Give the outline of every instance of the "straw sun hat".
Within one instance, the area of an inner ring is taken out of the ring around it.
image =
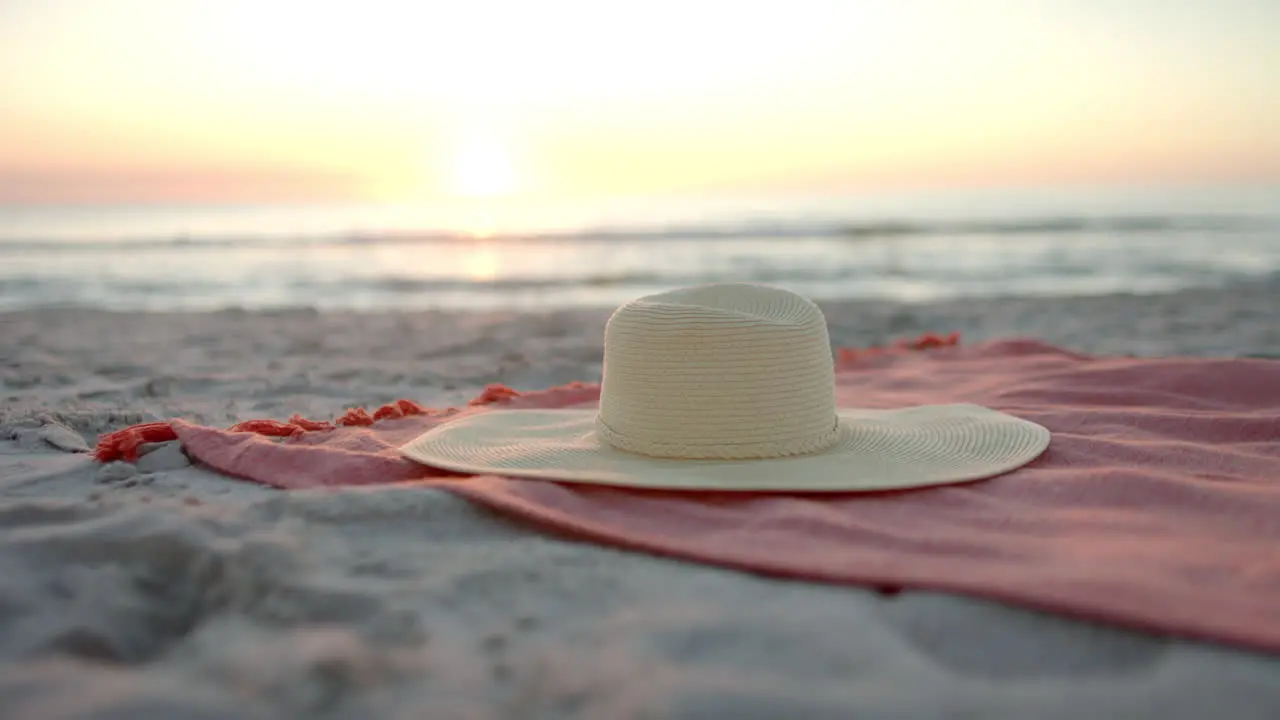
[[[1051,434],[1040,425],[973,404],[947,404],[880,410],[836,407],[833,358],[825,319],[816,304],[786,290],[753,284],[719,284],[693,287],[647,296],[620,306],[608,321],[604,343],[604,370],[598,409],[534,409],[490,410],[462,415],[425,433],[400,448],[404,455],[423,464],[460,472],[646,488],[755,491],[867,491],[922,487],[988,478],[1022,466],[1043,453]]]

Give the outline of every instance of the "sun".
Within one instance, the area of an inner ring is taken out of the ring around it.
[[[484,135],[476,135],[465,140],[458,148],[453,165],[453,187],[458,194],[468,197],[497,197],[512,194],[516,185],[516,177],[508,155],[497,140]]]

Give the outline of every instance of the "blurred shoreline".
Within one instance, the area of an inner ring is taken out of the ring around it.
[[[1119,292],[1085,296],[1046,297],[1011,295],[942,302],[904,303],[881,299],[816,299],[826,314],[834,346],[871,347],[930,332],[961,332],[965,343],[1010,336],[1032,337],[1083,352],[1100,354],[1256,356],[1280,358],[1280,272],[1263,278],[1212,288],[1193,288],[1146,294]],[[563,358],[546,358],[550,367],[573,366],[598,355],[605,322],[617,305],[601,304],[570,307],[475,309],[400,309],[318,308],[311,305],[258,309],[233,306],[206,310],[125,311],[102,308],[54,306],[0,311],[6,340],[14,346],[45,343],[39,336],[52,328],[79,339],[75,346],[84,347],[84,337],[101,335],[101,328],[120,327],[126,335],[141,333],[163,346],[190,328],[206,328],[201,343],[244,333],[324,336],[330,332],[357,333],[369,326],[369,348],[386,346],[382,331],[393,324],[405,337],[407,358],[417,337],[429,337],[434,345],[460,333],[472,338],[454,347],[458,358],[484,364],[509,356],[525,358],[521,366],[536,355],[529,343],[572,341],[577,349]],[[581,379],[580,373],[545,378],[552,384]],[[471,344],[491,350],[488,354],[470,355]],[[320,352],[325,343],[318,339],[310,350]]]
[[[470,230],[422,230],[451,225],[419,208],[378,206],[220,207],[0,208],[0,310],[55,306],[144,311],[312,307],[322,310],[501,310],[615,306],[632,298],[677,286],[730,281],[768,282],[820,299],[881,300],[914,304],[1009,296],[1070,297],[1129,293],[1147,295],[1260,281],[1280,272],[1280,191],[1150,194],[1120,191],[1081,194],[1023,193],[922,194],[897,197],[793,197],[730,202],[703,200],[580,209],[574,222],[486,222],[480,205]]]

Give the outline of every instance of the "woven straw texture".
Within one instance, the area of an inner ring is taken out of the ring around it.
[[[652,488],[689,489],[826,491],[887,490],[968,481],[998,475],[1030,462],[1048,446],[1049,432],[1035,423],[974,405],[923,406],[891,410],[837,409],[835,400],[833,360],[825,320],[819,308],[807,299],[778,288],[747,284],[723,284],[688,288],[642,298],[618,308],[606,327],[604,372],[599,410],[488,410],[456,418],[407,443],[401,452],[420,463],[462,472]]]

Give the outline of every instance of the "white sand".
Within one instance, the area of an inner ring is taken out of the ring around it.
[[[48,310],[0,316],[0,718],[852,718],[1272,718],[1280,716],[1280,658],[1099,627],[974,600],[910,592],[891,598],[857,589],[784,582],[560,540],[497,517],[444,492],[402,488],[280,493],[191,467],[177,447],[162,445],[133,465],[95,466],[83,452],[99,432],[175,414],[218,425],[252,417],[333,416],[349,405],[373,406],[403,396],[439,406],[466,400],[487,382],[502,381],[524,390],[598,376],[604,310],[536,315],[222,313],[131,316],[78,310]],[[843,345],[875,344],[929,330],[962,330],[968,340],[1023,333],[1091,352],[1280,355],[1280,281],[1237,289],[1150,298],[990,301],[921,308],[871,304],[827,305],[834,338]]]

